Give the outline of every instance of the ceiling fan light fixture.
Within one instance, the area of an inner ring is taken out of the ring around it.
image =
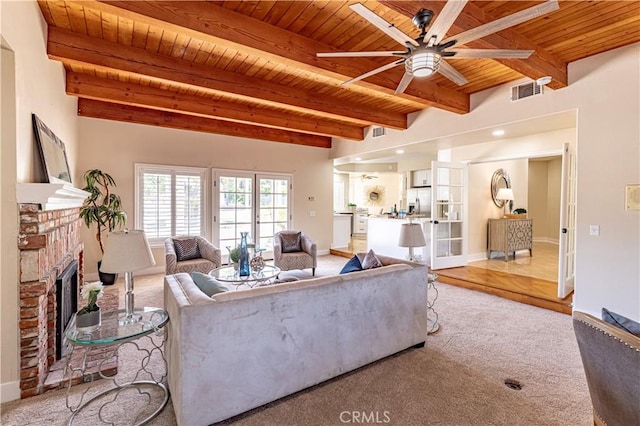
[[[424,77],[429,76],[437,71],[441,60],[441,55],[432,51],[425,52],[420,52],[415,54],[406,60],[405,64],[405,68],[408,73],[415,77]]]

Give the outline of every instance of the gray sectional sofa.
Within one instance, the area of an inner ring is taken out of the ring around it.
[[[169,367],[168,383],[178,424],[191,426],[206,425],[223,420],[319,383],[408,348],[424,344],[427,333],[427,271],[425,266],[378,255],[384,266],[359,272],[278,284],[217,294],[210,298],[201,292],[186,273],[165,276],[165,307],[170,317],[166,353]]]

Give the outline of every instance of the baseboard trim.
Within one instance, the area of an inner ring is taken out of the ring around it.
[[[3,403],[11,401],[20,399],[20,384],[19,381],[4,383],[0,384],[0,403]]]

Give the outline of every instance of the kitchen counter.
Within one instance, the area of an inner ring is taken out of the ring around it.
[[[410,250],[406,247],[398,247],[401,225],[405,223],[417,223],[421,224],[427,245],[424,247],[418,247],[414,248],[414,254],[422,257],[423,261],[427,261],[430,256],[430,218],[426,217],[417,217],[412,215],[404,219],[399,219],[384,217],[368,217],[367,250],[372,249],[377,253],[402,259],[406,259]]]

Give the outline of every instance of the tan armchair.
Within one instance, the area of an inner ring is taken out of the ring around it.
[[[221,266],[221,250],[216,247],[204,238],[199,236],[193,237],[174,237],[168,238],[164,241],[165,255],[165,270],[167,275],[183,272],[190,273],[194,271],[207,273],[213,269]]]
[[[633,425],[640,425],[640,338],[617,327],[588,314],[576,311],[573,315],[573,324],[584,368],[593,407],[594,424],[599,426],[606,425],[614,426]]]
[[[299,269],[312,268],[312,275],[315,276],[315,270],[317,266],[317,248],[310,238],[300,231],[288,230],[279,232],[274,235],[274,246],[273,250],[274,256],[274,265],[284,271]]]

